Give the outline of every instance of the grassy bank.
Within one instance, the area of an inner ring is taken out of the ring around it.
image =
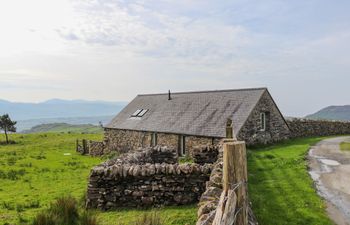
[[[340,149],[343,151],[350,151],[350,143],[348,142],[342,142],[340,145]]]
[[[69,194],[78,200],[82,199],[87,188],[88,176],[91,168],[105,160],[98,158],[94,158],[87,156],[81,156],[75,152],[75,140],[83,138],[94,140],[102,140],[102,134],[77,134],[48,133],[44,134],[22,134],[11,135],[11,139],[16,141],[16,144],[6,145],[0,145],[0,224],[26,224],[30,223],[36,214],[49,206],[55,199]],[[167,207],[158,211],[163,220],[165,225],[186,224],[195,224],[197,207],[195,205],[182,207]],[[105,225],[128,225],[133,222],[141,215],[149,210],[122,209],[116,212],[96,212],[100,224]],[[0,135],[0,142],[4,140]]]
[[[263,148],[253,150],[248,152],[249,188],[249,194],[253,204],[253,209],[261,225],[271,225],[275,224],[284,225],[321,225],[332,224],[325,212],[325,204],[322,199],[318,196],[313,186],[313,182],[307,172],[307,164],[305,157],[310,146],[322,139],[320,138],[308,138],[285,142],[285,143]]]

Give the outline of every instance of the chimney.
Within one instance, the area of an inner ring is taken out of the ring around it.
[[[168,94],[168,100],[171,100],[171,93],[169,89]]]

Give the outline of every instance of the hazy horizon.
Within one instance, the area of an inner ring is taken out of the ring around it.
[[[323,0],[299,1],[276,1],[236,0],[232,1],[180,0],[145,1],[141,0],[107,0],[103,1],[87,0],[39,0],[27,1],[13,0],[0,3],[0,24],[3,32],[0,38],[0,99],[18,102],[41,102],[52,98],[112,101],[131,101],[137,94],[167,92],[170,88],[173,92],[262,87],[267,87],[284,115],[289,116],[304,116],[331,105],[349,105],[350,61],[350,2],[345,0],[334,2]]]

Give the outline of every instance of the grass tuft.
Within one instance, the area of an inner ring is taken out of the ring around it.
[[[162,219],[159,213],[160,212],[154,211],[150,211],[152,212],[144,213],[131,225],[162,225],[163,223]]]
[[[32,224],[35,225],[98,225],[97,218],[91,212],[83,211],[79,216],[79,211],[78,204],[75,198],[68,196],[64,196],[66,197],[61,197],[57,199],[54,203],[52,203],[48,209],[41,212],[35,217]]]
[[[92,212],[88,211],[84,211],[81,216],[80,219],[80,224],[78,225],[97,225],[99,224],[97,218]]]

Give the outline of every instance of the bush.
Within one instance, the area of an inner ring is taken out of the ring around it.
[[[89,212],[84,211],[81,216],[79,213],[78,204],[76,199],[70,196],[66,196],[57,199],[54,203],[52,203],[48,209],[38,214],[35,218],[32,224],[35,225],[98,225],[96,217]]]

